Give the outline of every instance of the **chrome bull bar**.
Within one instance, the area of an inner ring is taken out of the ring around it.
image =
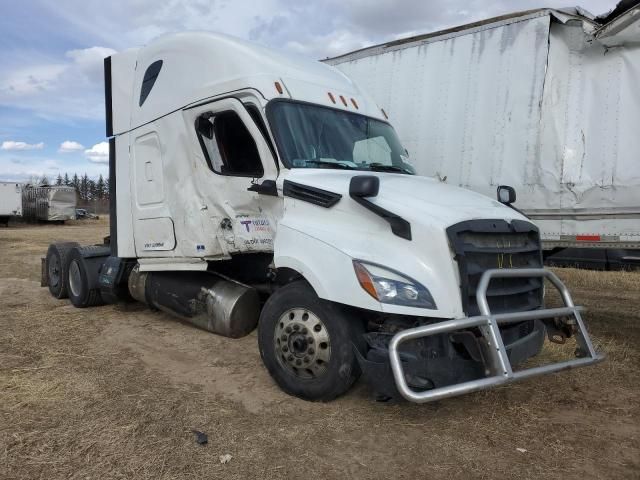
[[[393,336],[389,345],[390,362],[397,389],[404,398],[412,402],[423,403],[439,400],[496,386],[539,375],[597,363],[605,358],[595,351],[580,313],[584,309],[575,306],[567,288],[553,272],[545,269],[492,269],[484,272],[477,288],[476,297],[481,315],[473,317],[445,321],[405,330]],[[477,326],[488,344],[487,361],[490,376],[479,379],[419,392],[410,388],[406,381],[399,353],[399,346],[406,341],[423,337]],[[498,326],[527,320],[557,318],[558,317],[572,317],[576,328],[575,336],[578,345],[585,357],[545,365],[514,372],[510,362]],[[516,277],[539,277],[548,279],[560,293],[565,307],[501,314],[491,314],[487,298],[487,291],[490,281],[494,278],[513,278]]]

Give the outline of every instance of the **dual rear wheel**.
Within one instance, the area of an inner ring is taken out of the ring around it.
[[[99,289],[96,284],[102,261],[100,255],[91,258],[91,254],[103,254],[105,247],[100,246],[80,247],[78,243],[72,242],[50,244],[47,254],[45,264],[48,287],[52,296],[59,299],[68,298],[73,305],[79,308],[94,306],[103,304]]]

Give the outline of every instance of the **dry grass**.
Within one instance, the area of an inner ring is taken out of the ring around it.
[[[23,226],[0,232],[0,478],[288,478],[299,475],[309,478],[599,478],[637,478],[640,467],[640,381],[638,377],[640,333],[640,273],[556,270],[572,289],[577,302],[588,307],[585,317],[596,344],[609,358],[601,364],[429,405],[373,403],[368,388],[363,384],[331,404],[310,404],[284,395],[273,384],[260,363],[254,334],[239,340],[229,340],[202,332],[139,306],[74,309],[67,302],[54,300],[37,285],[39,257],[52,239],[75,239],[81,242],[99,242],[108,228],[105,220],[61,227]],[[192,428],[206,432],[210,441],[205,447],[195,444]],[[556,357],[568,351],[554,345],[546,354]],[[228,453],[234,457],[228,464],[220,464],[219,456]]]

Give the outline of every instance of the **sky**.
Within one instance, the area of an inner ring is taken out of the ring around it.
[[[45,175],[52,181],[58,174],[71,173],[107,176],[108,150],[105,137],[104,114],[103,57],[124,49],[145,44],[164,33],[188,30],[206,30],[226,33],[278,49],[320,59],[376,44],[418,34],[426,33],[511,12],[542,7],[561,8],[575,6],[578,0],[400,0],[259,0],[0,0],[0,180],[23,181]],[[581,7],[597,15],[605,13],[615,6],[617,0],[580,0]]]

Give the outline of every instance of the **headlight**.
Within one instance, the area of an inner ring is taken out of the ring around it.
[[[363,289],[379,302],[383,303],[414,307],[418,308],[437,309],[436,304],[427,288],[415,281],[394,271],[375,265],[353,260],[353,263],[355,272],[359,282]]]

